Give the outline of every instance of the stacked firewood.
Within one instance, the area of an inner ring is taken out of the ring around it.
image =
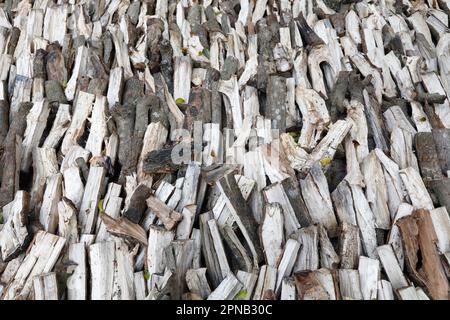
[[[308,300],[363,299],[370,300],[449,299],[450,290],[450,42],[448,1],[371,0],[353,1],[319,0],[143,0],[5,0],[0,5],[0,272],[0,299],[114,299],[211,299],[226,300],[301,299]]]

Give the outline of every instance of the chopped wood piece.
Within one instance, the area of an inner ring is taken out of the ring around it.
[[[263,246],[267,264],[273,267],[277,266],[280,260],[284,243],[284,237],[283,226],[284,224],[281,206],[277,203],[269,204],[266,206],[266,210],[263,224],[261,230],[261,239]]]
[[[408,286],[408,282],[404,276],[394,252],[391,245],[378,246],[377,251],[378,255],[388,278],[392,285],[393,289],[400,289],[404,287]]]
[[[300,180],[300,184],[302,191],[303,198],[310,214],[313,222],[321,224],[326,228],[331,238],[337,234],[337,223],[332,205],[329,191],[325,176],[319,164],[317,162],[311,169],[305,180]]]
[[[33,283],[33,276],[36,276],[50,272],[53,268],[65,244],[65,239],[51,234],[44,231],[39,231],[35,236],[30,249],[17,271],[14,277],[5,289],[2,299],[7,300],[14,300],[27,299],[32,289]]]
[[[339,269],[339,277],[340,289],[341,295],[343,300],[359,300],[363,299],[363,297],[360,288],[360,281],[359,274],[357,270],[343,269]]]
[[[330,296],[319,280],[315,272],[309,271],[302,271],[294,275],[299,298],[301,300],[330,300]]]
[[[147,206],[155,212],[158,217],[163,223],[167,230],[172,230],[181,219],[182,221],[182,215],[169,207],[163,202],[154,196],[152,194],[147,200]]]
[[[260,270],[257,283],[254,292],[253,296],[253,300],[263,300],[266,292],[271,291],[275,291],[276,286],[277,270],[276,268],[271,267],[267,265],[263,265]]]
[[[63,197],[58,204],[58,234],[62,237],[66,238],[68,244],[72,244],[73,243],[77,243],[79,239],[78,230],[77,215],[78,211],[74,204],[67,198]]]
[[[284,250],[283,255],[278,266],[278,271],[276,288],[276,292],[279,292],[280,288],[285,277],[287,277],[291,275],[301,244],[297,241],[293,239],[289,239],[286,243]]]
[[[62,176],[59,172],[47,178],[47,183],[44,195],[43,196],[43,200],[39,215],[39,222],[41,223],[45,230],[51,233],[55,233],[58,225],[58,204],[61,199],[62,193]]]
[[[217,181],[217,185],[222,194],[225,198],[226,202],[247,242],[252,252],[253,258],[258,262],[262,257],[262,252],[257,230],[257,224],[255,219],[241,193],[233,174],[228,174]]]
[[[360,236],[359,227],[343,222],[340,230],[339,241],[339,252],[341,259],[341,268],[350,269],[356,269],[361,251]]]
[[[191,269],[186,272],[186,279],[187,285],[190,291],[191,292],[199,295],[202,299],[206,299],[211,293],[210,287],[206,278],[206,268],[202,268],[198,269]]]
[[[243,286],[241,282],[231,273],[230,273],[212,293],[208,296],[207,300],[232,300],[239,292],[242,288]]]
[[[420,209],[415,211],[412,215],[401,218],[397,222],[401,232],[405,251],[405,260],[408,271],[413,279],[419,284],[425,286],[433,299],[449,299],[449,285],[446,279],[445,273],[441,263],[440,258],[435,245],[437,238],[429,211],[424,209]],[[419,257],[423,257],[423,261],[419,261]]]
[[[33,282],[34,284],[34,300],[58,300],[59,296],[56,276],[57,275],[53,272],[41,275],[34,278]]]
[[[98,203],[104,190],[105,168],[103,167],[99,167],[91,166],[89,172],[88,178],[86,183],[85,190],[81,203],[79,215],[79,220],[81,229],[83,233],[89,234],[93,232],[95,227],[97,218],[98,210]]]
[[[376,300],[377,298],[378,287],[378,283],[380,276],[380,264],[378,260],[368,258],[361,255],[358,268],[361,290],[362,298],[365,300]]]
[[[68,267],[67,273],[71,274],[67,279],[67,300],[85,300],[87,297],[87,285],[86,254],[86,245],[82,242],[70,244],[68,250],[68,259],[75,264],[72,266]]]
[[[3,215],[4,223],[2,228],[0,231],[0,245],[3,262],[7,262],[16,257],[21,251],[25,249],[30,237],[28,230],[28,216],[30,197],[28,193],[24,191],[18,191],[15,196],[14,201],[3,207]]]
[[[141,226],[130,221],[124,217],[120,217],[116,220],[105,213],[101,213],[100,217],[106,228],[108,232],[115,235],[120,237],[131,238],[136,240],[142,244],[142,245],[147,246],[147,238],[145,230]]]

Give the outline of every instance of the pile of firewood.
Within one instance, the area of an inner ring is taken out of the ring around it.
[[[216,299],[221,300],[244,299],[380,299],[449,299],[450,289],[450,64],[449,0],[373,0],[351,1],[323,0],[100,0],[5,0],[0,5],[0,299]]]

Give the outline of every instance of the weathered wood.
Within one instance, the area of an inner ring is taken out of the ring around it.
[[[435,245],[437,238],[429,210],[421,209],[415,211],[412,215],[402,218],[397,223],[401,231],[405,252],[405,260],[408,271],[413,279],[418,283],[426,287],[432,298],[437,299],[449,299],[449,286]],[[420,265],[418,262],[419,253],[422,257],[426,257]]]
[[[28,244],[31,235],[28,230],[28,220],[30,197],[28,193],[24,191],[18,191],[15,196],[14,201],[3,207],[3,215],[4,223],[2,228],[0,231],[0,245],[3,262],[7,262],[16,257],[19,253],[25,249]]]
[[[98,212],[98,203],[104,190],[105,168],[103,167],[99,167],[91,166],[85,188],[85,191],[81,203],[79,214],[79,221],[82,232],[89,234],[93,232],[96,223]]]
[[[222,194],[225,198],[226,202],[232,213],[251,250],[254,259],[258,261],[262,258],[262,252],[257,230],[257,224],[246,202],[243,198],[233,174],[228,174],[217,181],[217,185]]]
[[[158,217],[163,223],[167,230],[172,230],[176,225],[182,218],[182,215],[169,207],[163,202],[154,196],[152,194],[146,201],[148,207],[154,211]]]
[[[307,271],[304,271],[294,274],[299,300],[329,300],[330,296],[329,294],[319,280],[315,272]]]
[[[34,300],[58,300],[59,296],[57,283],[56,274],[54,273],[48,273],[35,277],[33,281],[34,285]]]
[[[33,283],[33,276],[35,276],[47,273],[51,271],[57,260],[65,243],[65,239],[51,234],[44,231],[39,231],[35,236],[30,249],[13,278],[6,288],[1,299],[8,300],[27,299],[32,289]]]

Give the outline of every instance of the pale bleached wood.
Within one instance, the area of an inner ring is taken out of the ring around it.
[[[88,178],[86,183],[85,190],[81,203],[79,214],[79,224],[83,233],[87,233],[88,234],[93,232],[95,227],[98,211],[98,202],[102,195],[104,190],[105,168],[99,167],[91,166],[89,172]]]
[[[120,103],[121,101],[123,85],[124,80],[123,77],[123,68],[119,67],[118,67],[111,69],[110,74],[108,88],[107,97],[109,108],[112,108],[116,103]]]
[[[387,204],[387,189],[381,164],[374,151],[373,151],[361,162],[361,170],[364,176],[364,180],[366,185],[365,194],[373,213],[375,219],[375,223],[377,228],[386,230],[390,228],[390,213]]]
[[[415,288],[418,299],[419,300],[430,300],[430,299],[426,294],[422,288],[418,287],[416,288]]]
[[[134,262],[134,254],[123,241],[119,240],[120,241],[115,241],[114,276],[112,299],[115,300],[135,300],[134,281],[134,268],[133,270]]]
[[[54,174],[47,178],[47,182],[45,192],[43,198],[42,204],[39,215],[39,220],[45,230],[51,233],[55,233],[58,223],[58,202],[60,201],[62,193],[62,175],[59,173]]]
[[[116,57],[118,66],[123,68],[124,78],[125,80],[130,78],[134,75],[131,69],[130,60],[128,53],[128,49],[126,44],[124,40],[124,36],[123,32],[119,29],[117,25],[112,25],[107,28],[111,33],[116,53]]]
[[[254,292],[252,300],[263,300],[266,292],[274,291],[276,287],[277,269],[264,264],[260,269],[257,283]]]
[[[377,252],[382,265],[385,272],[394,289],[400,289],[408,286],[408,282],[404,276],[394,252],[391,245],[384,245],[377,248]]]
[[[89,255],[91,279],[91,287],[90,298],[93,300],[111,300],[113,291],[114,271],[115,245],[113,241],[103,242],[93,244],[89,246]]]
[[[54,174],[58,173],[58,166],[56,154],[55,149],[45,147],[43,148],[35,148],[33,152],[33,185],[30,194],[30,208],[38,208],[40,207],[46,184],[47,178]]]
[[[379,261],[375,259],[371,259],[360,255],[358,270],[359,274],[362,297],[365,300],[376,300],[377,298],[378,287],[378,283],[380,276],[380,265]]]
[[[47,40],[51,43],[57,41],[63,47],[65,38],[67,22],[68,6],[66,5],[59,5],[55,6],[49,6],[45,12],[45,15],[43,27],[43,38]]]
[[[160,273],[164,272],[165,263],[163,254],[166,247],[170,245],[171,242],[174,238],[174,233],[163,228],[155,226],[151,226],[149,232],[149,236],[148,241],[149,245],[147,253],[147,269],[150,275],[152,275],[156,273]]]
[[[340,292],[343,300],[362,300],[363,298],[360,288],[360,281],[359,274],[357,270],[343,269],[339,269],[339,278]]]
[[[5,262],[9,261],[17,256],[21,250],[24,250],[31,235],[28,233],[28,216],[30,197],[28,193],[24,191],[18,191],[15,195],[13,202],[10,203],[3,207],[3,212],[2,217],[4,221],[3,225],[0,231],[0,244],[2,259]]]
[[[177,206],[177,210],[181,211],[187,206],[196,205],[197,201],[197,195],[199,184],[199,180],[201,172],[201,168],[199,163],[195,161],[192,161],[187,165],[186,174],[184,178],[182,189],[182,192],[180,201]]]
[[[105,139],[108,133],[107,125],[106,112],[106,105],[107,101],[105,96],[96,96],[94,106],[93,104],[92,110],[91,125],[88,139],[87,140],[85,148],[86,150],[91,152],[92,156],[98,156],[102,155],[103,145]]]
[[[299,146],[303,148],[313,148],[316,144],[325,127],[330,122],[329,114],[324,101],[317,92],[311,89],[308,89],[297,86],[295,94],[296,98],[296,102],[302,115],[302,120],[303,124],[299,141]]]
[[[53,268],[65,244],[65,239],[43,231],[39,231],[35,236],[31,247],[17,271],[14,277],[5,289],[2,299],[6,300],[27,299],[32,289],[34,276],[40,275],[52,271]]]
[[[59,297],[58,292],[58,288],[56,276],[56,273],[52,272],[50,273],[44,274],[36,276],[33,281],[34,287],[34,300],[58,300]]]
[[[378,283],[378,300],[394,300],[394,295],[392,289],[391,283],[389,281],[385,280],[379,280]]]
[[[24,134],[24,138],[22,144],[22,153],[21,170],[27,172],[31,164],[33,147],[34,148],[38,146],[43,133],[45,128],[47,124],[47,119],[49,115],[50,109],[47,100],[43,100],[34,103],[33,106],[27,116],[27,126]]]
[[[136,296],[136,300],[144,300],[147,295],[146,284],[143,271],[139,271],[134,273],[134,288]]]
[[[68,273],[72,273],[67,279],[67,300],[85,300],[87,297],[87,289],[86,250],[85,243],[80,242],[70,244],[68,250],[68,259],[74,262],[74,265],[68,267]]]
[[[84,192],[84,185],[80,175],[80,171],[78,167],[73,166],[68,168],[63,172],[64,184],[64,188],[63,192],[64,196],[70,200],[75,206],[78,210],[80,208]]]
[[[280,300],[296,300],[297,298],[295,285],[294,281],[291,280],[287,278],[286,278],[282,280],[281,293]]]
[[[419,171],[419,168],[416,156],[414,155],[413,148],[413,135],[410,133],[397,127],[398,128],[394,128],[391,134],[391,150],[390,150],[392,158],[399,166],[400,169],[404,169],[410,167],[414,168],[415,170]]]
[[[300,227],[300,223],[299,223],[292,206],[280,183],[276,183],[266,187],[263,191],[264,195],[268,203],[278,203],[281,205],[283,216],[285,235],[286,239]]]
[[[208,275],[211,280],[213,286],[217,287],[223,279],[217,255],[214,249],[214,245],[208,222],[210,220],[214,218],[212,211],[201,214],[199,217],[199,220],[201,236],[201,244],[203,256],[207,269]]]
[[[78,158],[82,158],[85,162],[87,162],[90,155],[90,153],[79,145],[73,145],[69,150],[65,156],[60,166],[60,172],[64,173],[66,169],[71,167],[74,166],[78,168],[79,166],[76,162]]]
[[[74,204],[67,198],[63,197],[59,202],[57,206],[58,212],[58,235],[65,238],[66,238],[68,244],[77,243],[79,238],[78,234],[77,211],[78,211]]]
[[[443,254],[450,251],[450,220],[449,215],[445,207],[441,207],[430,211],[430,215],[437,238],[438,242],[437,241],[437,246],[440,253]]]
[[[156,197],[152,195],[147,200],[147,206],[155,212],[158,217],[163,223],[167,230],[172,230],[176,225],[182,219],[182,215],[172,209],[163,202]]]
[[[110,217],[114,219],[119,218],[121,210],[121,207],[123,200],[122,198],[109,194],[105,199],[103,203],[104,209],[104,213]],[[103,221],[103,219],[98,219],[97,221],[96,234],[95,241],[98,242],[110,240],[113,236],[108,231],[107,227]]]
[[[309,227],[300,229],[297,234],[297,239],[301,246],[294,268],[294,272],[302,271],[307,270],[315,270],[319,268],[319,262],[318,241],[319,239],[317,226],[311,226]]]
[[[400,176],[399,169],[398,165],[391,159],[387,157],[385,153],[381,149],[375,148],[375,152],[382,165],[386,184],[388,201],[388,205],[392,220],[396,214],[400,204],[403,202],[406,192],[403,182]]]
[[[25,257],[25,253],[21,253],[15,258],[8,262],[5,267],[0,278],[1,283],[6,283],[4,284],[10,283],[19,268]],[[2,288],[2,292],[3,294],[3,290]]]
[[[288,239],[285,246],[284,250],[283,255],[278,265],[277,278],[277,282],[275,288],[275,292],[277,293],[280,291],[283,279],[290,276],[293,270],[297,257],[300,248],[302,244],[300,242],[293,239]]]
[[[231,273],[227,275],[227,276],[215,290],[208,296],[207,300],[232,300],[236,295],[242,288],[243,286],[241,282],[234,276],[235,275]]]
[[[332,204],[328,186],[325,176],[319,163],[315,163],[312,167],[306,178],[300,181],[300,186],[302,190],[302,195],[310,215],[313,222],[321,224],[327,229],[328,234],[332,237],[337,234],[337,223]]]
[[[399,263],[401,269],[404,270],[404,251],[403,246],[402,239],[399,228],[396,222],[401,218],[412,214],[414,207],[406,203],[401,203],[396,215],[393,221],[393,224],[388,237],[388,243],[391,244]]]
[[[78,95],[76,103],[72,116],[72,120],[68,129],[64,137],[61,147],[61,152],[65,155],[69,152],[70,148],[78,143],[78,139],[83,135],[85,123],[87,118],[90,114],[92,110],[92,106],[95,98],[95,95],[81,91],[80,91]]]
[[[72,74],[69,80],[65,89],[65,94],[68,100],[71,101],[74,99],[77,85],[78,77],[85,72],[88,52],[88,48],[84,46],[79,46],[76,53],[75,64],[72,71]]]
[[[417,295],[416,289],[412,286],[408,287],[406,287],[398,290],[398,294],[399,294],[401,300],[419,300],[419,298]]]
[[[200,268],[201,264],[202,254],[201,252],[202,248],[202,244],[201,233],[200,229],[196,228],[192,229],[190,240],[191,238],[194,242],[194,253],[192,265],[193,268],[196,269]]]
[[[411,167],[409,167],[399,171],[402,180],[405,186],[409,196],[411,200],[412,205],[417,209],[425,208],[431,210],[434,208],[433,203],[421,177],[418,171]]]
[[[281,258],[282,253],[282,249],[284,245],[284,232],[283,228],[284,224],[283,218],[282,207],[277,203],[271,203],[266,206],[266,209],[263,223],[261,229],[261,235],[262,243],[266,259],[267,264],[273,267],[277,266]]]
[[[183,103],[189,103],[189,98],[190,88],[192,73],[192,64],[191,60],[189,56],[182,56],[174,58],[174,97],[177,102],[177,99],[182,99]]]
[[[233,123],[233,129],[239,129],[242,127],[243,123],[242,109],[240,99],[239,88],[236,76],[232,76],[229,80],[219,80],[219,91],[227,98],[226,103],[230,103],[230,115],[232,119]]]

